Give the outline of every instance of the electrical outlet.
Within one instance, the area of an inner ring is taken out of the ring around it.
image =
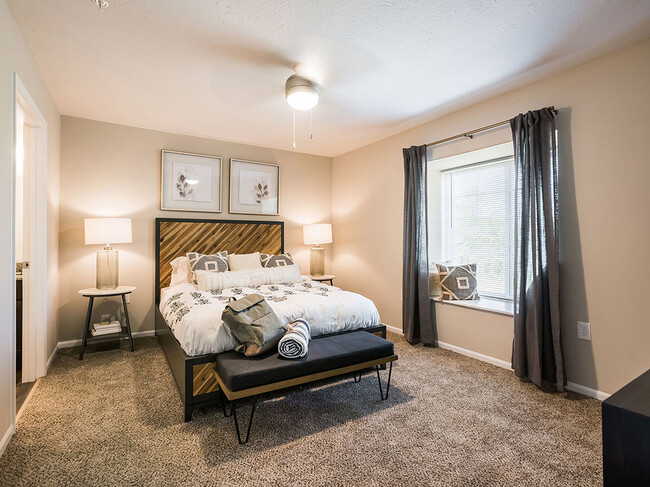
[[[126,303],[129,304],[130,304],[130,294],[126,294],[125,297]]]
[[[589,341],[591,340],[591,336],[590,323],[577,321],[577,338],[580,339]]]

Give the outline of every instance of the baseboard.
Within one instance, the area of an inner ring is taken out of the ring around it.
[[[78,346],[80,346],[82,342],[82,339],[76,339],[74,340],[62,341],[57,343],[57,349],[68,348]],[[133,338],[146,337],[155,336],[155,330],[148,330],[146,331],[141,331],[132,333]]]
[[[495,365],[508,370],[512,370],[511,363],[506,361],[482,354],[443,342],[438,342],[439,347],[450,350],[463,355],[485,362]],[[576,392],[595,399],[602,401],[608,398],[610,394],[571,382],[568,382],[566,388],[571,391]]]
[[[401,335],[403,335],[403,330],[399,329],[399,328],[388,325],[385,325],[388,331]]]
[[[58,346],[58,342],[57,344],[49,357],[46,364],[46,375],[59,347]]]
[[[508,370],[512,370],[511,363],[506,361],[476,352],[454,345],[439,341],[438,340],[437,345],[441,348],[446,349],[478,360],[489,363]]]
[[[0,441],[0,456],[3,454],[13,434],[14,430],[13,431],[13,426],[10,425],[8,429],[5,433]]]
[[[135,332],[131,335],[135,338],[142,337],[150,337],[155,336],[155,330],[149,330],[145,331]]]
[[[567,382],[566,389],[582,394],[586,396],[591,397],[603,401],[611,396],[611,394],[607,393],[594,389],[578,384],[571,382]]]

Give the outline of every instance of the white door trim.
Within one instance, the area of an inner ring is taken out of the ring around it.
[[[13,124],[12,128],[13,152],[11,173],[14,184],[12,188],[11,230],[11,241],[15,243],[15,190],[17,153],[16,136],[19,109],[23,112],[25,123],[32,127],[30,144],[25,150],[31,150],[33,155],[25,160],[25,192],[24,225],[29,239],[25,241],[27,260],[31,263],[23,278],[23,293],[26,303],[23,309],[23,380],[31,382],[46,374],[47,352],[47,216],[47,122],[17,73],[13,72]],[[15,390],[16,340],[15,325],[12,325],[11,369],[12,373],[11,388],[12,403],[11,408],[12,427],[15,428],[16,407],[15,402]],[[11,308],[11,323],[16,323],[15,306]],[[16,303],[15,286],[12,286],[11,302]],[[16,257],[14,246],[12,246],[12,260],[14,269]]]

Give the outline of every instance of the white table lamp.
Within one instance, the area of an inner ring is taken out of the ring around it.
[[[310,274],[313,276],[320,276],[324,275],[324,248],[319,246],[319,244],[332,243],[332,231],[331,224],[313,224],[304,226],[303,229],[304,242],[306,245],[315,244],[315,246],[310,249]]]
[[[100,244],[105,246],[104,249],[97,252],[96,273],[96,288],[102,290],[114,289],[118,287],[119,283],[119,272],[118,251],[112,249],[111,244],[132,243],[132,232],[131,219],[127,218],[89,218],[84,220],[85,234],[85,245],[95,245]]]

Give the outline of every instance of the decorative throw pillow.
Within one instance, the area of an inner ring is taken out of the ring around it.
[[[210,255],[201,254],[196,252],[191,252],[186,254],[187,258],[189,259],[191,271],[192,271],[194,284],[197,284],[195,273],[198,270],[203,270],[217,272],[223,272],[228,271],[228,263],[227,259],[228,255],[227,251],[223,251]]]
[[[249,269],[238,271],[217,272],[196,270],[196,284],[199,291],[211,291],[222,290],[227,288],[244,287],[256,287],[264,285],[277,285],[282,284],[287,285],[300,282],[301,278],[298,265],[270,268],[265,268]]]
[[[173,286],[185,283],[192,283],[192,272],[190,267],[189,260],[186,256],[180,256],[170,262],[172,269],[170,287]]]
[[[260,260],[260,255],[258,251],[254,253],[246,254],[232,254],[228,255],[228,269],[231,271],[236,271],[262,268]]]
[[[438,274],[437,263],[430,263],[429,272],[429,285],[430,297],[435,298],[440,298],[441,292],[440,275]],[[440,264],[446,265],[451,263],[451,261],[448,260],[444,261],[439,261]]]
[[[262,266],[267,268],[272,267],[279,267],[291,265],[294,265],[295,263],[292,257],[289,253],[285,253],[280,255],[264,254],[260,254],[260,258]]]
[[[437,264],[437,268],[440,280],[441,290],[441,300],[476,300],[480,298],[477,291],[476,268],[476,264],[459,265],[453,266],[449,265]]]
[[[429,283],[430,297],[439,298],[441,295],[441,289],[440,276],[436,270],[431,269],[429,272]]]

